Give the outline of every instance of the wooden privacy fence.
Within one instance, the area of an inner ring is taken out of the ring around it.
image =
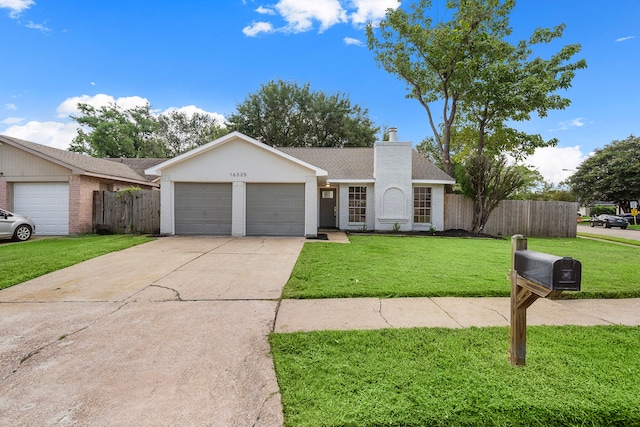
[[[96,232],[101,233],[134,234],[158,234],[160,230],[160,192],[153,190],[137,190],[120,192],[98,191],[93,191],[93,227]]]
[[[577,229],[577,216],[578,204],[574,202],[558,202],[515,200],[505,200],[492,212],[483,231],[487,234],[509,236],[520,234],[530,237],[576,237]],[[470,230],[473,219],[473,201],[461,195],[455,194],[445,194],[445,212],[444,229],[461,229]]]

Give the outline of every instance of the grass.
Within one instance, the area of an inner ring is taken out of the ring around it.
[[[282,397],[286,426],[623,426],[640,426],[640,354],[637,350],[640,339],[640,328],[617,326],[580,327],[576,326],[550,327],[528,327],[527,367],[514,368],[507,361],[508,329],[503,327],[458,329],[389,329],[370,331],[330,331],[270,335],[270,341]]]
[[[85,235],[78,237],[67,237],[36,240],[14,244],[2,243],[0,248],[0,290],[14,285],[104,254],[120,250],[153,240],[154,239],[143,236],[119,235],[104,236],[92,235]]]
[[[612,236],[608,236],[588,233],[584,232],[578,232],[578,236],[583,237],[608,241],[634,246],[640,246],[640,241],[638,240],[626,239]]]
[[[352,236],[350,245],[314,242],[305,245],[283,293],[283,298],[405,297],[427,297],[450,296],[459,297],[510,296],[510,285],[507,277],[510,268],[511,240],[381,236]],[[570,256],[582,262],[582,292],[564,294],[576,298],[621,298],[640,297],[640,285],[637,273],[640,269],[640,248],[621,245],[599,240],[560,238],[528,238],[528,249],[560,256]]]

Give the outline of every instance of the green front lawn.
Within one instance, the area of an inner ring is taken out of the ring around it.
[[[351,244],[320,243],[316,242],[305,245],[283,293],[284,298],[400,297],[475,296],[510,296],[508,273],[510,268],[511,240],[383,236],[364,236],[350,235]],[[574,238],[528,238],[528,249],[563,256],[570,256],[582,262],[582,292],[564,294],[579,298],[613,298],[640,297],[640,281],[637,273],[640,269],[640,248],[602,241]]]
[[[84,235],[80,237],[66,237],[36,240],[12,244],[6,242],[0,243],[0,290],[25,281],[78,263],[107,253],[120,250],[153,240],[154,239],[143,236],[121,235],[100,236],[96,235]]]
[[[508,364],[508,329],[503,327],[458,329],[390,329],[370,331],[331,331],[271,335],[270,341],[283,402],[286,426],[636,426],[640,425],[640,364],[640,328],[617,326],[582,327],[528,327],[527,365],[518,369]]]

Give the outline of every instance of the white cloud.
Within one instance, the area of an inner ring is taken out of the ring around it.
[[[387,9],[396,9],[400,4],[398,0],[352,0],[352,3],[357,10],[349,15],[351,21],[357,25],[361,25],[373,21],[373,22],[381,20],[385,16]]]
[[[173,111],[176,111],[184,113],[188,115],[192,115],[195,113],[206,114],[210,116],[216,120],[220,124],[225,125],[226,121],[225,117],[221,114],[217,113],[208,112],[193,105],[185,106],[179,108],[171,107],[162,112],[161,114],[169,113]]]
[[[69,115],[80,113],[76,107],[79,102],[86,103],[95,107],[99,107],[114,103],[124,109],[128,109],[146,105],[149,101],[145,98],[135,96],[115,98],[105,94],[100,94],[93,96],[85,95],[68,98],[59,105],[56,111],[59,118],[68,120],[42,122],[38,121],[30,121],[24,124],[20,125],[25,119],[10,117],[0,122],[8,127],[0,133],[18,138],[62,149],[67,149],[74,138],[77,134],[77,130],[80,126],[75,122],[68,119]],[[171,107],[161,112],[179,111],[190,115],[194,113],[208,114],[224,126],[227,122],[222,114],[206,111],[193,105],[180,107]],[[161,111],[153,111],[155,115]]]
[[[524,162],[537,168],[546,181],[552,181],[555,185],[571,176],[587,156],[582,153],[578,145],[573,147],[545,147],[536,149],[533,155],[527,157]]]
[[[36,29],[46,33],[52,31],[47,27],[46,27],[44,23],[42,24],[36,24],[31,21],[28,21],[25,25],[25,27],[32,29]]]
[[[351,45],[362,46],[364,45],[362,41],[361,40],[349,37],[346,37],[342,40],[346,43],[344,44]]]
[[[579,117],[577,118],[576,118],[561,122],[558,123],[558,128],[556,129],[552,129],[552,131],[557,130],[567,130],[574,127],[580,127],[584,126],[584,118],[580,117]]]
[[[313,28],[313,21],[320,21],[320,31],[321,33],[335,24],[347,22],[347,14],[338,0],[316,0],[312,1],[304,0],[280,0],[275,7],[278,12],[288,23],[286,30],[295,33],[307,31]]]
[[[24,120],[23,118],[13,117],[9,117],[1,121],[0,122],[1,123],[7,125],[14,125],[20,123]]]
[[[337,24],[341,24],[350,22],[356,26],[360,26],[371,21],[376,22],[384,17],[388,9],[396,9],[401,3],[397,0],[313,0],[280,0],[272,7],[259,7],[254,11],[263,15],[278,15],[287,22],[285,27],[274,28],[271,22],[258,22],[244,28],[243,33],[248,36],[254,36],[260,33],[282,32],[297,33],[308,31],[313,29],[316,22],[319,23],[319,32],[322,32]]]
[[[19,125],[11,126],[2,132],[3,134],[57,148],[64,149],[68,148],[72,140],[77,134],[78,125],[74,122],[67,123],[30,121],[24,125]]]
[[[79,113],[77,106],[78,103],[85,103],[97,108],[115,103],[115,104],[124,109],[128,109],[146,105],[150,102],[145,98],[136,96],[115,98],[109,95],[103,94],[98,94],[93,96],[85,95],[69,98],[62,102],[57,108],[57,117],[61,118],[65,118],[71,115]]]
[[[15,104],[11,103],[8,103],[4,105],[7,110],[17,110],[17,106]]]
[[[31,6],[35,4],[35,0],[0,0],[0,8],[8,9],[10,10],[9,14],[12,19],[17,19],[22,12],[27,9]]]
[[[270,33],[274,31],[272,24],[267,22],[254,22],[250,26],[244,27],[242,31],[246,36],[253,37],[261,33]]]
[[[615,40],[615,42],[623,42],[628,40],[633,39],[636,37],[634,36],[625,36],[627,37],[622,37]]]
[[[266,8],[262,6],[259,6],[255,11],[260,14],[269,15],[275,15],[276,13],[275,11],[269,8]]]

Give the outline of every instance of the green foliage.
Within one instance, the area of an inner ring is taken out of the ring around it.
[[[283,298],[416,297],[473,297],[510,296],[508,273],[510,267],[511,241],[498,239],[468,239],[429,237],[402,237],[394,235],[380,236],[366,236],[350,235],[350,245],[317,242],[305,244],[283,293]],[[600,241],[572,238],[529,238],[529,249],[559,256],[570,256],[582,262],[582,291],[567,295],[576,298],[617,298],[640,297],[640,284],[637,273],[640,268],[639,248]]]
[[[616,212],[616,208],[617,207],[613,206],[595,205],[597,206],[593,206],[590,210],[591,215],[596,215],[607,214],[614,215]]]
[[[421,0],[411,5],[408,12],[401,7],[388,11],[386,17],[377,27],[372,24],[367,27],[368,46],[374,53],[377,64],[407,83],[408,97],[416,99],[425,108],[434,137],[432,145],[436,147],[445,171],[452,175],[451,152],[475,152],[482,155],[485,148],[495,154],[507,152],[517,157],[532,153],[536,147],[556,144],[554,140],[545,142],[539,135],[529,135],[506,126],[509,121],[528,120],[533,112],[543,118],[549,110],[565,108],[570,102],[556,92],[570,86],[575,70],[586,67],[585,60],[567,63],[580,49],[579,45],[567,45],[547,60],[533,56],[533,46],[549,43],[562,35],[564,24],[551,29],[537,29],[528,40],[522,40],[513,45],[507,40],[512,31],[509,25],[509,16],[516,2],[495,0],[449,1],[446,6],[453,13],[450,21],[433,21],[430,0]],[[431,104],[438,100],[445,101],[441,121],[432,114]]]
[[[87,235],[79,237],[69,237],[34,240],[17,244],[7,244],[0,246],[0,286],[0,290],[14,285],[110,252],[117,251],[153,240],[143,236],[117,235],[106,236]]]
[[[237,111],[228,118],[229,129],[244,133],[272,146],[327,147],[372,146],[376,139],[376,134],[379,130],[368,117],[368,110],[352,104],[347,96],[340,93],[328,95],[323,92],[312,92],[309,83],[300,86],[296,83],[290,83],[279,80],[262,84],[260,90],[247,96],[243,102],[236,107]]]
[[[481,233],[491,213],[501,201],[507,199],[518,189],[522,187],[524,182],[519,168],[506,165],[506,159],[489,155],[477,155],[468,159],[463,166],[463,172],[458,175],[462,178],[458,182],[464,194],[473,199],[474,213],[471,232],[476,233]]]
[[[70,117],[82,126],[70,146],[69,150],[103,158],[135,158],[176,156],[224,135],[229,131],[208,114],[196,112],[192,114],[176,111],[158,115],[152,114],[150,105],[125,109],[114,104],[97,108],[81,102],[78,106],[81,115]]]
[[[170,157],[176,156],[205,144],[225,135],[230,132],[227,128],[222,126],[215,118],[208,114],[197,112],[190,114],[183,112],[174,110],[164,114],[160,114],[157,118],[159,123],[158,138],[164,143],[166,155]]]
[[[281,393],[286,426],[578,426],[640,426],[640,354],[637,350],[640,328],[620,326],[583,327],[579,326],[536,326],[527,328],[527,367],[514,368],[507,361],[509,329],[502,327],[450,329],[440,328],[423,328],[271,334],[270,343]]]
[[[577,195],[581,202],[587,204],[599,201],[607,201],[615,203],[625,212],[630,212],[630,201],[640,201],[640,137],[631,135],[622,141],[614,141],[602,148],[595,150],[593,154],[583,161],[576,171],[567,181],[573,192]]]
[[[70,151],[88,154],[94,157],[129,158],[158,157],[164,157],[164,147],[157,137],[158,123],[151,113],[149,104],[143,107],[136,107],[129,109],[123,109],[114,103],[97,108],[84,103],[78,103],[78,109],[82,115],[70,117],[82,126],[70,145]]]
[[[451,0],[446,4],[452,15],[451,20],[434,22],[431,0],[421,0],[411,5],[408,12],[401,7],[388,11],[386,17],[377,27],[371,24],[367,27],[368,46],[374,53],[377,64],[406,82],[408,90],[407,97],[416,99],[426,109],[434,139],[423,141],[420,151],[439,158],[439,163],[449,175],[454,176],[456,163],[481,162],[471,160],[508,154],[517,160],[533,153],[536,148],[555,145],[557,140],[544,141],[540,135],[526,133],[510,127],[507,123],[529,120],[534,113],[543,118],[550,110],[565,109],[571,101],[557,94],[559,90],[569,88],[576,70],[587,67],[584,59],[570,63],[571,58],[580,51],[580,44],[567,45],[548,59],[533,56],[533,48],[542,44],[547,44],[562,36],[564,24],[551,29],[538,28],[529,39],[512,44],[509,40],[512,31],[509,25],[509,16],[515,4],[514,0]],[[432,113],[432,103],[442,101],[444,105],[440,122]],[[473,221],[481,225],[487,218],[477,218]],[[497,188],[493,194],[509,194]],[[489,177],[492,171],[477,175]],[[491,184],[485,183],[480,187],[488,189]],[[476,210],[477,215],[485,215],[483,210]],[[479,205],[487,203],[478,200]]]

